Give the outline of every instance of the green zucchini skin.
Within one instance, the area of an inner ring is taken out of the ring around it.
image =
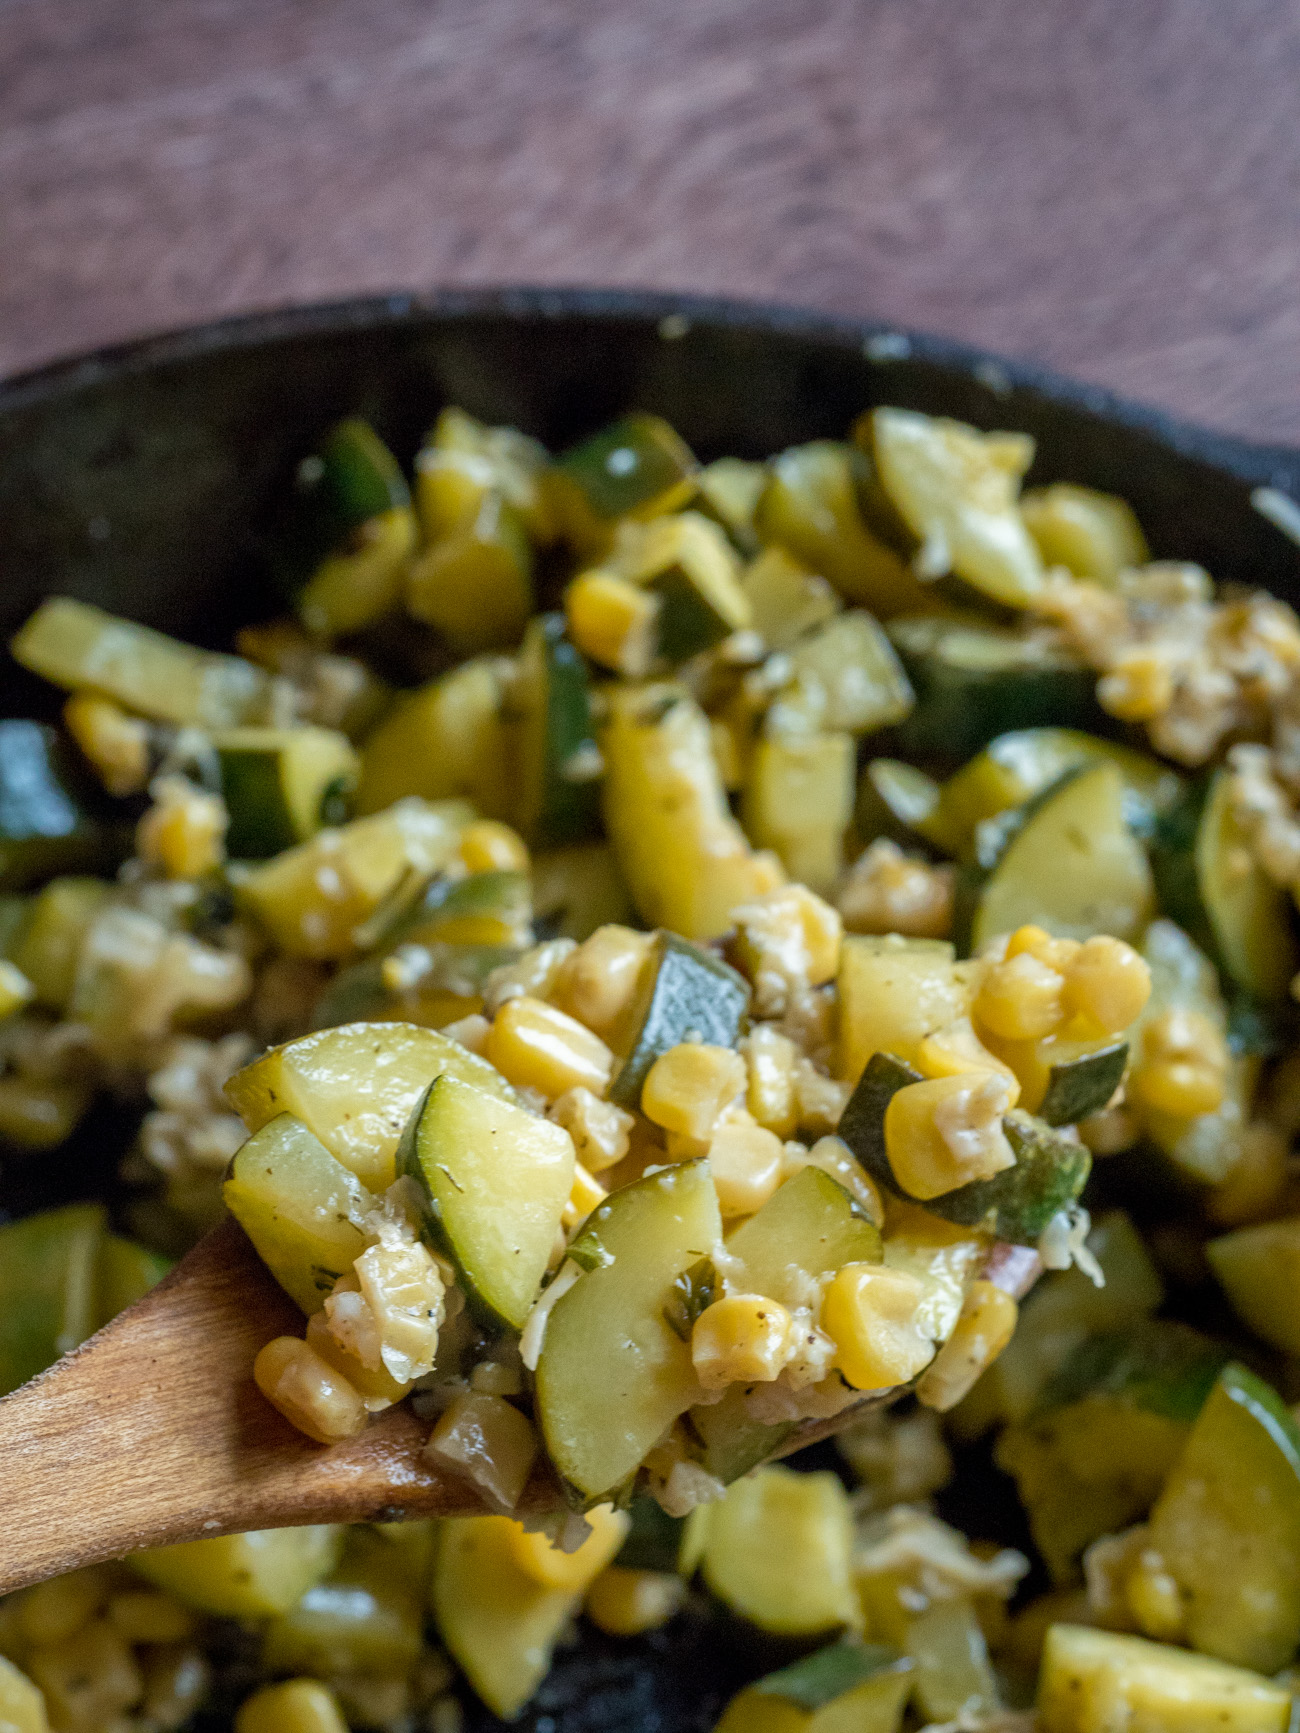
[[[563,614],[553,613],[536,617],[525,636],[525,714],[521,722],[525,733],[523,807],[525,832],[538,844],[556,847],[584,841],[600,834],[600,782],[595,779],[576,781],[565,772],[580,754],[597,754],[587,663],[568,637]]]
[[[1104,1108],[1123,1078],[1128,1058],[1127,1042],[1118,1042],[1051,1068],[1047,1091],[1038,1109],[1037,1117],[1054,1127],[1077,1123]]]
[[[669,1573],[676,1573],[686,1518],[669,1516],[652,1496],[635,1496],[628,1508],[631,1526],[614,1563],[623,1568]]]
[[[272,567],[279,582],[291,596],[305,584],[321,561],[343,543],[349,534],[369,520],[389,510],[410,506],[409,488],[395,458],[371,426],[360,418],[347,418],[330,429],[311,458],[298,467],[293,500],[272,548]]]
[[[112,829],[99,818],[89,779],[79,776],[72,753],[57,729],[31,720],[0,720],[0,892],[20,891],[42,883],[54,874],[84,872],[112,865],[122,852],[114,850]]]
[[[893,736],[898,756],[963,764],[998,734],[1042,726],[1070,727],[1104,735],[1113,731],[1113,725],[1096,703],[1092,671],[1065,655],[1032,651],[1019,636],[977,619],[960,623],[916,615],[891,621],[887,630],[916,694],[916,705]]]
[[[1004,1130],[1016,1157],[1016,1165],[986,1180],[974,1181],[924,1203],[924,1208],[958,1225],[990,1228],[999,1238],[1032,1246],[1056,1214],[1077,1200],[1091,1171],[1091,1156],[1084,1146],[1066,1140],[1036,1117],[1014,1110],[1004,1117]],[[887,1103],[898,1090],[922,1079],[922,1074],[893,1055],[878,1053],[871,1058],[844,1110],[837,1132],[872,1178],[897,1197],[918,1203],[897,1183],[887,1157],[884,1126]]]
[[[1185,1324],[1164,1320],[1145,1320],[1130,1330],[1107,1332],[1087,1337],[1045,1383],[1029,1419],[1033,1420],[1072,1405],[1086,1397],[1110,1397],[1189,1425],[1195,1420],[1229,1357],[1226,1350]]]
[[[558,457],[555,467],[564,479],[578,489],[588,510],[598,519],[609,521],[632,514],[687,479],[696,469],[695,457],[671,428],[657,416],[635,414],[624,416]]]
[[[1291,925],[1290,900],[1281,889],[1266,888],[1259,867],[1252,869],[1260,887],[1252,909],[1232,906],[1231,899],[1215,894],[1221,859],[1231,844],[1223,832],[1230,827],[1226,773],[1219,770],[1189,786],[1182,799],[1158,819],[1152,846],[1152,866],[1161,909],[1212,959],[1224,984],[1234,984],[1246,999],[1265,1006],[1283,998],[1296,961],[1296,946]],[[1257,924],[1254,931],[1249,930],[1252,914]]]
[[[520,1331],[537,1294],[572,1183],[573,1151],[566,1133],[525,1109],[444,1074],[433,1079],[409,1119],[396,1155],[397,1174],[413,1178],[422,1195],[427,1236],[457,1267],[471,1312],[487,1328]]]
[[[632,1047],[610,1089],[610,1100],[630,1110],[638,1107],[645,1078],[656,1058],[689,1037],[710,1044],[732,1048],[743,1031],[750,1001],[750,987],[741,975],[711,953],[663,929],[656,936],[648,991]]]

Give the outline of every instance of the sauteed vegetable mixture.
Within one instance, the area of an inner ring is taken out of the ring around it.
[[[1300,1622],[1300,1378],[1300,1199],[1289,1151],[1300,1121],[1292,894],[1300,879],[1300,621],[1267,593],[1222,593],[1199,567],[1154,559],[1126,502],[1065,481],[1021,492],[1033,442],[895,408],[872,409],[840,441],[703,464],[661,418],[632,413],[557,457],[523,434],[444,409],[407,476],[369,424],[342,421],[301,464],[265,551],[287,611],[239,633],[233,654],[195,648],[66,596],[45,601],[12,641],[16,661],[63,692],[61,723],[0,722],[0,1128],[12,1168],[72,1161],[105,1098],[144,1109],[115,1210],[82,1202],[0,1226],[0,1388],[16,1388],[144,1292],[227,1210],[304,1316],[252,1368],[263,1398],[324,1449],[403,1400],[428,1424],[427,1460],[482,1501],[481,1517],[205,1539],[58,1579],[0,1602],[0,1727],[85,1733],[235,1724],[239,1733],[458,1728],[468,1690],[507,1720],[532,1700],[579,1613],[613,1638],[715,1626],[718,1675],[697,1682],[727,1733],[891,1733],[905,1725],[1063,1733],[1288,1729]],[[808,1465],[773,1460],[833,1432]]]

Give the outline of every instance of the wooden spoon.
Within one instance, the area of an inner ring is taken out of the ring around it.
[[[420,1458],[431,1427],[403,1403],[384,1411],[356,1438],[325,1449],[295,1430],[263,1397],[251,1379],[258,1350],[278,1334],[302,1334],[302,1315],[271,1277],[240,1227],[228,1220],[205,1237],[153,1291],[48,1370],[0,1402],[0,1593],[146,1547],[266,1528],[483,1513],[471,1483],[440,1474]],[[1000,1248],[1012,1258],[998,1275],[996,1249],[987,1274],[1012,1291],[1024,1291],[1041,1267],[1023,1248]],[[807,1423],[785,1440],[780,1455],[831,1434],[881,1398],[876,1395],[825,1421]],[[517,1507],[523,1513],[552,1507],[559,1493],[552,1471],[540,1460]]]

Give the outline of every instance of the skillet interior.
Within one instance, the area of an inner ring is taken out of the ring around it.
[[[379,299],[240,320],[132,346],[0,385],[0,626],[6,637],[47,593],[69,593],[199,642],[225,647],[236,625],[274,612],[257,559],[258,539],[298,460],[323,429],[346,412],[364,413],[406,460],[440,405],[451,400],[490,422],[511,422],[557,446],[632,406],[663,413],[704,458],[729,453],[757,457],[817,436],[839,437],[861,409],[881,401],[1033,433],[1039,445],[1032,483],[1068,478],[1120,493],[1134,504],[1157,557],[1199,560],[1219,579],[1259,584],[1300,605],[1300,550],[1250,505],[1252,488],[1272,485],[1300,498],[1300,455],[1253,446],[1188,427],[1027,366],[1010,364],[938,340],[780,310],[606,292],[509,291]],[[591,1632],[566,1653],[517,1726],[540,1733],[681,1733],[710,1726],[728,1692],[755,1667],[719,1648],[711,1628],[686,1621],[641,1642],[614,1644]],[[132,1128],[108,1108],[97,1111],[52,1163],[40,1157],[0,1168],[0,1217],[111,1189],[113,1172]],[[0,714],[28,715],[52,709],[51,695],[6,659],[0,666]],[[470,1699],[469,1726],[498,1725]]]

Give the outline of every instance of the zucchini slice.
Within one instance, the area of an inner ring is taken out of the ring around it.
[[[597,834],[600,827],[600,756],[594,735],[588,665],[567,637],[564,615],[555,613],[539,616],[528,625],[510,701],[516,748],[516,821],[530,841],[552,846],[576,843]]]
[[[81,947],[92,923],[112,893],[112,886],[99,878],[70,877],[55,878],[35,895],[8,947],[10,959],[36,990],[36,1002],[54,1010],[63,1010],[71,999]]]
[[[354,807],[360,816],[379,812],[401,798],[414,795],[430,800],[464,797],[487,817],[502,818],[508,810],[502,713],[505,665],[498,658],[482,657],[467,662],[402,698],[364,741]]]
[[[335,1525],[312,1525],[217,1537],[132,1553],[129,1568],[189,1607],[218,1617],[245,1620],[281,1614],[300,1604],[304,1596],[336,1567],[344,1544],[345,1528]]]
[[[837,981],[839,1015],[837,1077],[856,1083],[873,1054],[889,1051],[910,1062],[924,1036],[968,1013],[972,993],[964,970],[956,963],[953,945],[941,940],[907,939],[897,935],[878,937],[846,935],[841,944]]]
[[[359,417],[341,420],[327,432],[316,451],[299,465],[290,506],[275,543],[274,563],[282,582],[295,591],[308,581],[325,557],[342,546],[353,531],[388,512],[410,506],[410,492],[395,457],[369,424]]]
[[[1144,838],[1152,837],[1162,816],[1171,811],[1185,794],[1185,779],[1148,755],[1080,730],[1046,727],[1015,731],[1000,736],[944,783],[940,797],[938,821],[956,854],[971,854],[980,824],[1039,795],[1071,770],[1109,763],[1119,770],[1122,780],[1125,818],[1131,829]]]
[[[912,1662],[892,1649],[878,1645],[844,1641],[831,1644],[777,1672],[771,1673],[743,1689],[728,1705],[715,1733],[851,1733],[897,1733],[912,1685]]]
[[[1187,1638],[1195,1649],[1221,1660],[1271,1675],[1293,1658],[1300,1639],[1300,1433],[1291,1414],[1272,1388],[1243,1366],[1233,1364],[1223,1368],[1151,1513],[1151,1541],[1183,1592],[1187,1608]]]
[[[943,853],[956,852],[949,847],[948,834],[940,816],[942,795],[941,785],[917,767],[893,758],[873,758],[866,764],[859,779],[855,809],[855,827],[863,843],[884,837],[908,847],[921,839]]]
[[[844,867],[845,838],[854,814],[855,747],[852,736],[844,731],[760,739],[750,758],[742,795],[741,818],[749,838],[758,848],[770,848],[777,854],[793,881],[805,884],[823,896],[830,894]]]
[[[847,1494],[833,1472],[801,1473],[779,1466],[770,1466],[734,1483],[709,1515],[702,1567],[706,1586],[731,1610],[766,1634],[809,1640],[832,1636],[861,1622],[852,1576],[853,1525]]]
[[[413,895],[454,857],[462,829],[474,816],[473,809],[462,801],[428,802],[412,796],[376,814],[321,833],[240,874],[233,884],[236,901],[258,917],[281,949],[292,955],[321,959],[346,957],[365,947],[366,926],[392,903]]]
[[[1025,492],[1019,503],[1023,519],[1047,566],[1064,566],[1078,578],[1114,588],[1122,569],[1144,566],[1152,557],[1137,519],[1129,503],[1117,496],[1070,483],[1058,483]]]
[[[1015,1166],[984,1180],[976,1180],[925,1202],[926,1209],[958,1225],[990,1229],[998,1238],[1033,1245],[1055,1215],[1078,1199],[1090,1172],[1091,1158],[1085,1146],[1057,1136],[1049,1125],[1015,1109],[1004,1117],[1004,1130],[1016,1158]],[[889,1053],[877,1052],[868,1063],[841,1117],[838,1133],[875,1182],[895,1196],[915,1202],[895,1178],[886,1153],[884,1116],[890,1099],[900,1089],[923,1078],[921,1073]]]
[[[278,1282],[307,1315],[319,1310],[338,1279],[365,1249],[366,1240],[357,1223],[375,1201],[358,1179],[300,1120],[282,1112],[259,1129],[236,1154],[222,1191],[225,1202]]]
[[[457,655],[470,655],[483,650],[514,645],[534,609],[533,551],[519,514],[498,492],[490,489],[473,519],[424,550],[412,560],[405,575],[407,607],[412,615],[437,629]]]
[[[111,868],[122,852],[114,850],[112,832],[94,810],[98,804],[86,778],[78,775],[65,742],[54,728],[30,720],[0,720],[0,892],[20,891],[47,881],[53,874]]]
[[[239,657],[206,652],[72,598],[61,597],[45,600],[11,641],[12,654],[22,666],[69,691],[93,690],[152,720],[204,728],[232,727],[265,721],[271,702],[271,679],[266,671]]]
[[[755,854],[731,813],[713,752],[708,718],[680,686],[666,683],[643,686],[618,685],[609,689],[609,716],[600,738],[604,758],[603,807],[606,830],[637,910],[646,926],[663,926],[694,940],[719,938],[730,929],[732,908],[779,886],[781,869],[771,857]]]
[[[520,516],[531,538],[541,546],[553,542],[558,532],[546,484],[550,458],[543,443],[509,426],[488,426],[453,405],[444,408],[416,461],[418,494],[425,460],[433,455],[477,457],[486,472],[489,484],[496,487]]]
[[[1162,909],[1210,955],[1223,974],[1256,999],[1268,1003],[1283,998],[1298,964],[1288,896],[1254,862],[1245,836],[1232,811],[1230,774],[1220,769],[1191,791],[1158,827],[1153,858]]]
[[[548,1674],[554,1645],[577,1610],[590,1581],[608,1561],[624,1529],[610,1524],[610,1543],[602,1547],[594,1535],[587,1543],[594,1555],[572,1586],[556,1587],[540,1581],[520,1563],[521,1527],[502,1515],[452,1519],[440,1524],[429,1601],[441,1640],[491,1713],[512,1721]]]
[[[581,551],[601,552],[608,544],[616,521],[623,518],[647,519],[664,515],[683,507],[694,492],[697,462],[689,447],[666,421],[656,415],[632,414],[623,417],[559,456],[550,474],[551,488],[567,535]]]
[[[1286,1733],[1293,1709],[1289,1689],[1252,1673],[1170,1645],[1090,1627],[1059,1623],[1048,1628],[1037,1699],[1038,1723],[1044,1733],[1106,1733],[1116,1725],[1180,1733]]]
[[[877,408],[861,419],[854,436],[871,461],[873,475],[895,516],[907,528],[915,548],[914,568],[933,580],[950,572],[983,596],[1003,606],[1024,607],[1034,600],[1043,585],[1043,560],[1019,513],[1019,485],[1034,456],[1034,441],[1023,434],[983,433],[959,421],[893,408]]]
[[[1115,1533],[1146,1514],[1178,1456],[1227,1356],[1223,1350],[1184,1324],[1147,1320],[1129,1331],[1089,1337],[1074,1350],[1044,1388],[1031,1415],[1003,1431],[994,1456],[999,1465],[1014,1476],[1037,1543],[1055,1580],[1069,1580],[1082,1550],[1102,1534]]]
[[[769,479],[756,507],[755,526],[762,541],[781,547],[814,572],[829,580],[846,599],[885,617],[925,606],[925,591],[897,554],[870,532],[859,510],[858,484],[863,465],[862,456],[846,443],[816,441],[787,449],[769,462]]]
[[[315,634],[331,637],[360,629],[391,610],[398,601],[406,560],[415,547],[417,532],[406,481],[394,457],[370,425],[360,418],[348,418],[330,429],[316,452],[298,467],[294,493],[272,548],[272,565],[280,584],[293,599],[304,624]]]
[[[261,1662],[270,1674],[314,1677],[339,1672],[379,1675],[405,1674],[417,1663],[422,1647],[425,1587],[420,1575],[403,1568],[403,1554],[382,1534],[360,1525],[348,1529],[341,1563],[307,1593],[297,1606],[277,1616],[264,1631]]]
[[[1103,764],[1070,775],[1022,808],[1006,816],[998,831],[981,834],[982,862],[965,870],[959,885],[957,923],[969,951],[977,951],[992,939],[1030,922],[1057,936],[1085,939],[1099,933],[1131,941],[1139,939],[1154,911],[1154,886],[1146,853],[1125,822],[1122,777],[1115,765]]]
[[[373,1191],[380,1192],[394,1181],[396,1151],[414,1107],[435,1077],[446,1074],[509,1102],[518,1097],[491,1064],[433,1030],[403,1023],[355,1024],[319,1031],[274,1048],[234,1075],[226,1085],[226,1095],[251,1132],[258,1131],[278,1114],[287,1112],[303,1122],[338,1160]]]
[[[713,519],[723,528],[738,551],[745,555],[758,554],[759,540],[754,522],[757,505],[767,481],[767,467],[762,463],[724,456],[701,468],[695,476],[697,490],[695,508]]]
[[[747,1407],[745,1388],[734,1386],[727,1390],[719,1401],[690,1409],[690,1423],[703,1448],[703,1459],[706,1470],[728,1487],[772,1458],[796,1429],[796,1422],[763,1423],[753,1418]]]
[[[1077,1123],[1105,1107],[1124,1076],[1129,1052],[1127,1042],[1114,1042],[1103,1046],[1091,1045],[1069,1057],[1064,1056],[1051,1062],[1045,1094],[1034,1110],[1039,1118],[1054,1127]]]
[[[97,1329],[96,1276],[106,1225],[106,1211],[101,1204],[76,1204],[0,1225],[0,1395],[8,1394],[85,1340]]]
[[[612,849],[600,842],[541,852],[533,857],[531,868],[534,927],[539,937],[569,937],[581,942],[602,926],[610,924],[629,925],[635,918],[630,898]]]
[[[996,1713],[1001,1706],[998,1685],[990,1664],[987,1645],[972,1596],[968,1594],[932,1601],[928,1607],[906,1619],[905,1650],[913,1663],[912,1692],[919,1714],[931,1725]]]
[[[173,1266],[172,1260],[128,1238],[110,1233],[101,1242],[96,1281],[96,1328],[101,1327],[151,1290]]]
[[[471,1304],[487,1326],[521,1330],[538,1292],[572,1187],[575,1161],[572,1141],[562,1127],[445,1073],[434,1080],[412,1115],[397,1154],[397,1173],[411,1176],[421,1188],[429,1237],[456,1265]]]
[[[820,1278],[855,1262],[880,1262],[882,1254],[880,1231],[849,1193],[825,1171],[808,1166],[784,1183],[760,1209],[731,1234],[727,1242],[728,1256],[740,1260],[744,1272],[735,1279],[742,1291],[768,1296],[792,1307],[800,1303],[796,1289],[807,1287],[802,1277]],[[792,1285],[792,1268],[799,1274]]]
[[[1106,1285],[1099,1289],[1078,1267],[1044,1276],[1021,1304],[1020,1317],[1012,1341],[980,1380],[972,1397],[954,1414],[960,1438],[974,1438],[998,1420],[1022,1420],[1030,1413],[1049,1378],[1087,1336],[1128,1331],[1160,1308],[1165,1288],[1140,1235],[1123,1211],[1111,1211],[1094,1223],[1086,1244],[1103,1271]]]
[[[1300,1355],[1300,1310],[1294,1301],[1300,1290],[1300,1217],[1293,1216],[1279,1220],[1255,1223],[1210,1241],[1205,1248],[1210,1264],[1237,1315],[1263,1340],[1292,1355]]]
[[[748,565],[740,583],[751,608],[752,624],[771,651],[788,650],[807,633],[827,624],[843,607],[838,594],[825,578],[815,575],[780,546],[766,549]]]
[[[891,642],[872,615],[855,608],[837,616],[803,637],[788,652],[791,674],[788,684],[778,693],[768,713],[767,727],[770,734],[808,733],[823,729],[860,735],[904,720],[915,702],[912,688]]]
[[[610,1099],[623,1108],[637,1109],[646,1074],[659,1056],[689,1038],[716,1046],[733,1047],[743,1030],[751,996],[748,984],[740,974],[711,953],[663,929],[655,934],[653,949],[643,968],[638,1002],[629,1016],[629,1026],[635,1030],[628,1054],[611,1087]]]
[[[281,729],[243,729],[223,731],[212,738],[220,766],[221,792],[230,815],[226,851],[236,859],[266,859],[305,840],[327,825],[338,825],[346,817],[350,793],[357,776],[358,758],[346,736],[331,729],[306,726]]]
[[[668,1167],[611,1195],[593,1214],[570,1252],[584,1272],[551,1310],[536,1371],[536,1409],[553,1465],[580,1500],[589,1506],[613,1495],[633,1477],[645,1456],[699,1392],[689,1349],[664,1318],[675,1280],[721,1242],[721,1222],[707,1161]]]
[[[1095,674],[1080,661],[1035,639],[969,617],[925,615],[893,619],[887,630],[916,693],[916,704],[896,736],[903,755],[963,763],[997,735],[1040,726],[1083,728],[1107,725],[1094,696]]]
[[[648,524],[633,544],[626,558],[616,557],[613,568],[638,586],[652,591],[662,599],[656,620],[658,654],[675,665],[719,644],[731,634],[752,625],[752,608],[739,580],[740,564],[721,528],[695,511],[686,511]]]

